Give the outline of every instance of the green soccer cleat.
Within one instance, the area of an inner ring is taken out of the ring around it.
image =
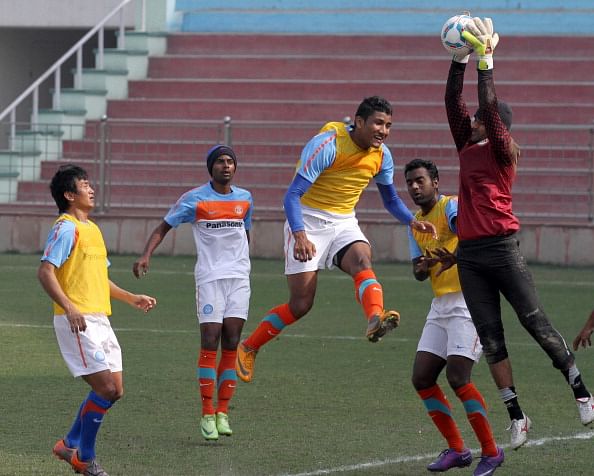
[[[207,440],[212,441],[218,440],[219,434],[217,428],[217,423],[214,415],[210,414],[202,416],[200,424],[201,432],[202,436]]]
[[[374,315],[369,319],[366,332],[366,336],[370,342],[377,342],[388,332],[399,326],[400,316],[397,311],[389,310],[384,312],[380,315]]]
[[[229,425],[228,414],[221,412],[216,412],[216,427],[219,435],[231,436],[233,432]]]

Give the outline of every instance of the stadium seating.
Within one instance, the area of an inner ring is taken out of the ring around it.
[[[208,179],[203,156],[209,146],[223,139],[219,125],[225,116],[231,116],[232,143],[239,156],[237,183],[252,190],[259,212],[280,215],[283,192],[291,178],[302,145],[326,121],[352,116],[362,97],[377,94],[390,98],[395,107],[393,130],[388,142],[397,161],[396,182],[403,197],[407,198],[402,175],[402,164],[414,157],[434,159],[442,171],[442,191],[456,193],[457,159],[446,123],[443,96],[449,60],[436,37],[374,36],[267,35],[223,34],[170,34],[166,53],[149,59],[148,78],[129,82],[128,98],[108,101],[110,202],[113,207],[150,208],[159,215],[180,193]],[[516,211],[525,219],[541,221],[587,220],[589,210],[591,123],[594,116],[594,88],[589,80],[594,72],[590,41],[579,38],[556,38],[553,48],[540,48],[547,39],[536,37],[506,37],[499,46],[495,61],[498,95],[514,106],[514,135],[524,150],[514,191]],[[88,121],[83,139],[63,141],[62,159],[97,168],[99,122]],[[20,181],[17,198],[24,203],[47,198],[47,181],[57,166],[55,161],[45,161],[41,167],[41,181]],[[375,186],[364,193],[359,209],[362,217],[384,217]],[[465,93],[470,109],[476,108],[476,71],[469,65]]]

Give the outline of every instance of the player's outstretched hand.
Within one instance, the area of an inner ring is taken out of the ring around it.
[[[495,32],[491,18],[486,18],[482,21],[479,17],[475,17],[472,22],[468,22],[465,29],[462,33],[462,37],[471,44],[478,57],[477,68],[480,70],[489,70],[493,68],[493,53],[499,41],[499,35]]]
[[[136,278],[139,278],[143,276],[148,272],[149,268],[149,259],[143,256],[141,256],[138,260],[134,262],[132,269],[133,273]]]
[[[437,229],[434,224],[428,221],[423,221],[414,220],[410,223],[410,227],[422,233],[431,233],[434,239],[438,239]]]
[[[440,274],[454,266],[457,262],[456,255],[452,253],[444,247],[445,248],[439,248],[432,250],[433,255],[437,257],[441,265],[440,269],[437,271],[436,276],[439,276]]]
[[[157,302],[155,298],[150,296],[144,295],[134,295],[134,296],[131,302],[132,306],[145,312],[145,313],[150,311],[156,306]]]
[[[576,351],[581,347],[585,348],[592,345],[591,338],[592,334],[594,331],[594,311],[592,311],[590,317],[582,329],[576,337],[573,342],[573,350]]]

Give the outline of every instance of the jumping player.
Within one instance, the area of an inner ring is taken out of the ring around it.
[[[478,361],[482,351],[478,336],[462,294],[454,254],[458,244],[456,232],[457,197],[439,195],[439,172],[433,162],[417,159],[406,164],[404,172],[409,194],[420,210],[416,213],[415,218],[432,222],[436,226],[439,240],[411,229],[409,233],[409,245],[415,279],[422,281],[429,278],[435,295],[418,345],[413,370],[412,382],[434,423],[449,445],[427,469],[433,472],[447,471],[452,468],[469,466],[472,461],[471,451],[466,448],[460,431],[451,413],[451,407],[437,380],[444,367],[448,382],[464,406],[469,421],[481,446],[481,459],[474,473],[480,476],[494,473],[495,469],[503,463],[504,457],[503,449],[497,447],[487,416],[487,408],[482,395],[471,381],[471,373],[474,363]]]
[[[284,227],[285,267],[290,296],[289,302],[274,307],[249,337],[238,347],[237,372],[242,380],[248,382],[252,380],[256,354],[261,347],[279,334],[282,330],[307,314],[313,305],[317,284],[317,276],[320,269],[337,267],[353,278],[356,300],[361,304],[367,323],[366,337],[372,342],[376,342],[388,331],[397,325],[400,317],[398,311],[384,311],[383,291],[372,269],[371,258],[371,246],[359,227],[354,209],[369,181],[374,178],[385,206],[389,212],[401,222],[423,232],[434,232],[433,225],[415,220],[398,195],[393,183],[393,161],[391,153],[384,143],[392,126],[392,108],[388,100],[375,96],[364,99],[356,113],[354,125],[350,126],[340,122],[330,122],[323,127],[320,133],[309,141],[302,152],[295,176],[284,198],[284,206],[287,219]]]
[[[149,312],[157,303],[153,297],[131,293],[120,288],[108,278],[108,263],[106,247],[100,230],[88,217],[94,206],[94,193],[85,170],[77,166],[68,164],[60,167],[52,179],[50,189],[60,213],[48,236],[38,273],[38,277],[44,289],[54,302],[54,327],[61,353],[73,377],[81,377],[91,386],[91,391],[82,403],[69,432],[54,445],[53,452],[57,457],[69,463],[75,472],[90,476],[108,476],[95,459],[95,442],[98,431],[107,412],[123,394],[122,363],[121,350],[108,318],[111,313],[110,298],[115,298],[145,312]]]
[[[232,185],[237,165],[236,155],[230,147],[218,144],[207,152],[206,163],[211,179],[208,183],[184,193],[149,237],[142,255],[133,265],[133,273],[138,278],[148,273],[150,257],[172,227],[176,227],[183,223],[191,223],[197,251],[197,260],[195,270],[197,312],[200,325],[201,342],[197,364],[197,373],[202,405],[201,434],[207,440],[217,440],[220,435],[232,436],[228,418],[228,407],[235,390],[237,378],[235,370],[236,351],[244,324],[248,316],[250,293],[250,282],[249,233],[253,208],[253,199],[248,191]],[[215,388],[217,393],[216,410],[213,401]],[[217,355],[220,344],[221,356],[217,367]]]
[[[477,56],[479,108],[472,118],[462,97],[465,68],[469,57],[454,57],[450,67],[445,96],[445,103],[449,124],[460,159],[459,208],[457,227],[459,242],[457,257],[458,269],[463,293],[481,341],[490,371],[508,411],[511,421],[511,447],[517,449],[526,442],[531,421],[521,409],[512,376],[512,369],[506,346],[501,315],[500,294],[510,303],[523,326],[546,353],[570,385],[577,403],[581,422],[585,425],[594,421],[594,399],[583,382],[572,353],[545,313],[538,298],[532,276],[520,251],[516,233],[520,227],[519,221],[512,211],[512,187],[521,150],[511,136],[512,110],[507,104],[498,100],[495,90],[493,75],[493,53],[499,39],[489,18],[474,18],[462,34],[472,45]]]

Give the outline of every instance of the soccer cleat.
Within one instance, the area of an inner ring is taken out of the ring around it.
[[[497,455],[493,456],[482,456],[472,476],[489,476],[493,474],[497,468],[503,464],[504,460],[504,452],[502,448],[498,447],[498,451]]]
[[[366,336],[370,342],[377,342],[388,332],[395,328],[399,325],[400,317],[399,313],[396,311],[389,310],[384,312],[380,315],[374,315],[368,320],[368,324],[366,332]]]
[[[432,472],[444,472],[452,468],[460,468],[469,466],[472,462],[472,455],[470,450],[466,449],[461,452],[448,448],[440,453],[437,459],[428,465],[427,469]]]
[[[589,398],[580,398],[576,400],[579,412],[581,423],[584,425],[588,425],[594,421],[594,398],[591,394]]]
[[[55,456],[59,459],[65,461],[70,464],[71,463],[72,455],[76,453],[76,449],[68,447],[65,443],[63,439],[59,439],[55,444],[52,451]]]
[[[95,459],[86,462],[79,460],[77,451],[72,454],[70,463],[72,467],[76,473],[83,474],[83,476],[109,476],[107,472],[97,463]]]
[[[236,372],[240,379],[245,382],[250,382],[253,377],[254,368],[256,355],[258,351],[248,348],[244,343],[240,343],[237,349]]]
[[[516,450],[526,443],[527,439],[527,435],[531,428],[531,420],[527,415],[523,413],[523,419],[514,419],[511,423],[507,430],[511,430],[511,441],[510,445],[512,449]]]
[[[231,436],[233,432],[229,425],[228,416],[226,413],[220,412],[216,412],[216,427],[219,435]]]
[[[207,440],[213,441],[218,439],[219,434],[218,433],[215,415],[209,414],[202,416],[200,424],[201,432],[202,436]]]

